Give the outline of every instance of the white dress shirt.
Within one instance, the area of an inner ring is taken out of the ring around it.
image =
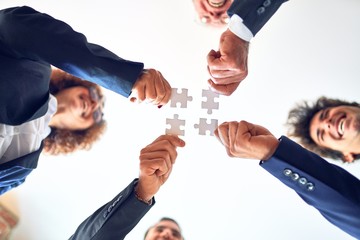
[[[40,146],[43,139],[49,135],[51,130],[48,124],[55,113],[57,109],[57,102],[56,98],[52,95],[50,95],[48,111],[45,115],[39,118],[25,123],[20,125],[15,126],[0,124],[0,164],[13,160],[17,158],[38,150]]]
[[[233,14],[230,19],[230,21],[228,25],[228,27],[230,30],[232,32],[240,38],[248,42],[253,38],[253,34],[251,32],[243,23],[243,19],[239,16],[235,14]]]

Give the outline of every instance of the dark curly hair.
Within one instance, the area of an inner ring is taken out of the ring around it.
[[[322,96],[315,103],[311,104],[305,101],[297,104],[294,108],[290,110],[286,124],[288,131],[287,135],[290,137],[296,138],[299,143],[309,150],[321,156],[326,158],[330,158],[336,160],[340,160],[344,161],[342,153],[338,151],[318,146],[313,140],[310,135],[310,123],[314,115],[318,112],[322,110],[330,107],[345,106],[351,106],[360,107],[360,104],[356,102],[350,102],[337,99],[332,99]],[[360,158],[360,154],[354,155],[355,160]]]
[[[84,149],[89,150],[93,143],[100,138],[100,137],[104,132],[106,128],[106,123],[104,119],[100,123],[92,125],[92,126],[84,130],[74,130],[60,129],[51,127],[51,132],[44,140],[44,146],[43,151],[48,154],[54,155],[71,153],[77,150]],[[93,83],[83,80],[63,71],[59,69],[53,68],[51,78],[49,89],[50,89],[50,93],[54,95],[64,89],[73,87],[78,86],[82,86],[87,88],[94,87],[96,90],[100,98],[103,98],[102,90],[99,86]]]

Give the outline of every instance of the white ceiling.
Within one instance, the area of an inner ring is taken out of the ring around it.
[[[285,4],[252,41],[249,59],[249,76],[231,97],[219,97],[220,108],[210,116],[201,107],[201,90],[207,88],[206,54],[213,48],[217,49],[219,36],[223,30],[206,28],[197,24],[191,0],[139,0],[135,1],[115,0],[90,1],[84,0],[41,1],[36,0],[1,0],[0,7],[4,8],[19,5],[28,5],[67,22],[76,30],[85,34],[89,41],[106,47],[125,59],[144,62],[146,67],[160,70],[173,87],[187,88],[194,99],[185,109],[175,109],[165,105],[161,110],[149,105],[133,105],[126,99],[106,90],[105,117],[108,123],[108,130],[99,142],[89,151],[83,151],[64,157],[41,156],[38,167],[28,178],[25,184],[0,197],[0,201],[20,216],[20,222],[12,236],[14,240],[66,240],[87,216],[122,190],[138,173],[138,161],[139,151],[158,136],[165,133],[166,123],[165,119],[177,114],[186,120],[184,139],[188,145],[179,151],[177,162],[169,180],[156,196],[157,203],[129,235],[127,239],[141,240],[145,229],[163,216],[170,216],[180,221],[186,240],[281,239],[321,239],[334,240],[351,238],[328,222],[314,209],[308,206],[291,190],[287,188],[260,167],[255,160],[229,158],[222,147],[214,137],[198,135],[193,126],[200,117],[218,119],[220,123],[224,121],[245,120],[265,126],[278,137],[286,132],[284,125],[289,109],[302,100],[314,100],[321,95],[359,101],[360,51],[360,2],[355,0],[311,0],[291,1]],[[338,163],[356,176],[360,176],[360,163],[346,165]]]

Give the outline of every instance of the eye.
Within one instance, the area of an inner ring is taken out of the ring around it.
[[[100,109],[98,109],[94,111],[93,114],[93,118],[95,123],[100,123],[102,120],[103,114]]]
[[[320,120],[323,120],[325,115],[325,110],[322,110],[320,116]]]
[[[329,108],[325,108],[327,109],[322,110],[319,118],[321,119],[319,120],[323,120],[328,118],[329,113],[330,109]]]
[[[157,226],[156,231],[161,233],[164,229],[164,227],[158,227]]]
[[[180,232],[179,232],[175,230],[173,230],[172,233],[173,236],[177,238],[181,238],[181,236]]]

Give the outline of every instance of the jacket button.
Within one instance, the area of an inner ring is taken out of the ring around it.
[[[298,173],[294,173],[291,175],[291,179],[294,181],[297,181],[299,178],[300,177]]]
[[[264,8],[265,7],[267,7],[271,4],[271,0],[265,0],[263,3]]]
[[[299,178],[298,182],[300,183],[298,184],[305,185],[307,183],[307,179],[305,177],[301,177],[302,178]]]
[[[312,182],[308,182],[306,185],[307,190],[309,191],[313,191],[315,188],[314,184]]]
[[[287,169],[284,169],[283,173],[284,175],[289,177],[292,173],[292,171],[291,170],[286,168]]]
[[[261,7],[257,9],[257,14],[260,15],[265,12],[265,7]]]

